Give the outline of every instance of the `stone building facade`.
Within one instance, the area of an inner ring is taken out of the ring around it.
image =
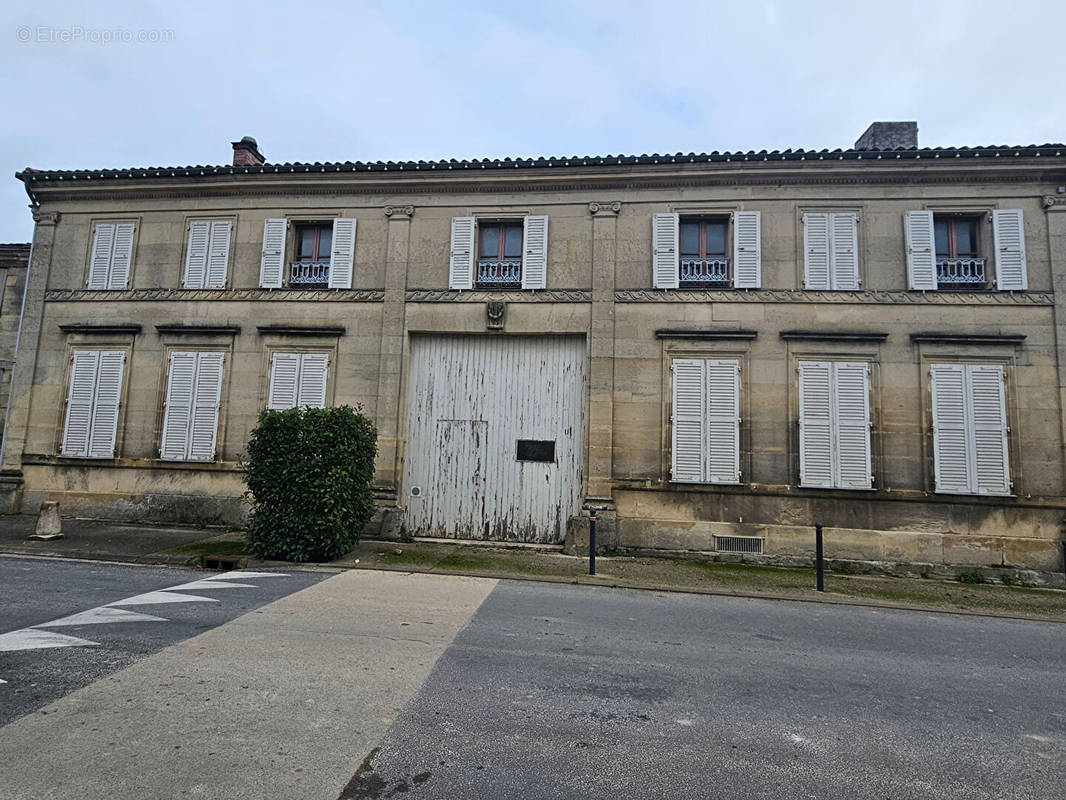
[[[913,124],[875,123],[853,149],[477,161],[265,164],[253,139],[238,141],[229,166],[19,173],[33,201],[36,229],[0,484],[8,510],[34,511],[45,498],[59,500],[66,514],[165,521],[239,522],[246,512],[239,463],[259,410],[298,404],[360,404],[381,436],[376,479],[382,532],[550,542],[580,537],[582,504],[601,505],[611,546],[643,550],[696,550],[784,560],[810,557],[813,523],[823,522],[833,558],[922,565],[921,569],[997,566],[1061,572],[1064,512],[1063,319],[1054,299],[1066,290],[1066,145],[919,149]]]
[[[28,262],[30,253],[30,244],[0,244],[0,432],[2,432],[7,410],[11,379],[13,370],[20,316]]]

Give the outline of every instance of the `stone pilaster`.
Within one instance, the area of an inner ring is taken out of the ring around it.
[[[376,483],[382,487],[397,487],[400,480],[399,468],[402,451],[398,437],[401,426],[401,390],[405,335],[405,294],[409,259],[410,221],[414,213],[414,206],[386,206],[385,213],[388,220],[385,272],[385,289],[382,313],[381,344],[377,406],[378,448]]]
[[[1064,457],[1066,457],[1066,194],[1048,196],[1044,198],[1043,204],[1047,213],[1052,284],[1055,299],[1054,312],[1055,337],[1058,372],[1058,386],[1060,397],[1060,440],[1064,445]],[[1066,496],[1066,485],[1060,493]]]
[[[590,335],[588,447],[586,494],[590,502],[609,502],[612,494],[613,454],[614,334],[614,299],[617,251],[617,219],[621,209],[620,202],[591,202],[589,206],[593,230],[592,261],[592,294]]]
[[[22,491],[22,456],[27,436],[32,389],[43,317],[45,291],[52,258],[56,226],[60,221],[60,213],[35,210],[33,216],[36,224],[30,261],[28,266],[15,360],[12,376],[6,421],[0,459],[0,511],[15,512],[20,510]]]

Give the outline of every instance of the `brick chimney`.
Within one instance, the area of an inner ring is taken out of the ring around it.
[[[265,161],[264,156],[259,152],[256,140],[250,136],[244,136],[240,141],[232,142],[233,152],[233,166],[255,166],[262,165]]]
[[[916,121],[898,121],[894,122],[873,122],[855,143],[855,150],[914,150],[918,148],[918,127]]]

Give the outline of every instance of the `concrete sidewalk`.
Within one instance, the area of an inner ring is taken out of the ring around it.
[[[223,530],[191,527],[163,527],[144,524],[70,518],[62,518],[62,538],[45,541],[27,539],[35,531],[36,517],[32,515],[10,514],[0,516],[0,552],[11,554],[75,558],[136,563],[186,565],[191,556],[167,551],[223,534]]]
[[[0,738],[0,795],[6,800],[80,800],[87,797],[139,800],[146,798],[193,797],[260,800],[264,798],[337,798],[397,715],[424,682],[434,664],[496,585],[495,580],[363,571],[346,571],[201,635],[165,649],[5,727]]]
[[[967,581],[827,572],[825,593],[815,591],[813,569],[774,567],[714,560],[713,554],[696,553],[654,557],[613,554],[598,557],[597,576],[589,576],[587,559],[563,554],[559,548],[438,540],[399,542],[364,539],[351,552],[327,564],[302,564],[297,566],[380,570],[573,583],[664,591],[674,591],[943,611],[1066,622],[1066,591],[1027,586],[1023,574],[1011,584],[985,582],[999,571],[975,569]],[[36,521],[32,516],[0,516],[0,553],[84,558],[96,560],[203,567],[207,556],[235,558],[239,566],[293,566],[284,562],[261,562],[244,551],[243,531],[214,528],[163,527],[102,521],[63,519],[65,538],[46,542],[26,540]]]

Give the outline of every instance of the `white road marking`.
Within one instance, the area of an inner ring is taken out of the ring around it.
[[[98,646],[98,643],[87,640],[48,631],[43,631],[27,628],[14,631],[0,635],[0,652],[8,652],[35,649],[56,648],[76,646]]]
[[[108,604],[109,607],[118,607],[123,606],[180,603],[195,602],[220,602],[216,599],[194,595],[180,594],[163,590],[148,592]]]
[[[204,579],[166,588],[160,591],[166,591],[189,590],[193,589],[197,590],[212,589],[235,588],[258,588],[252,584],[240,583],[235,583],[220,581],[213,581]]]
[[[289,574],[272,572],[262,572],[231,571],[232,572],[225,572],[203,579],[207,581],[221,581],[228,580],[235,576],[241,579],[251,578],[282,577],[288,577]]]
[[[141,613],[106,607],[98,607],[66,617],[34,626],[34,628],[43,628],[126,622],[167,622],[165,618]]]
[[[0,652],[50,648],[100,646],[97,642],[40,629],[46,628],[127,622],[167,622],[165,618],[143,613],[120,610],[120,606],[130,606],[206,602],[220,602],[214,598],[180,593],[176,590],[247,588],[258,588],[254,584],[238,583],[227,580],[235,576],[242,578],[288,577],[286,573],[246,572],[233,571],[156,591],[151,591],[34,626],[0,634]],[[0,679],[0,684],[7,684],[6,680]]]

